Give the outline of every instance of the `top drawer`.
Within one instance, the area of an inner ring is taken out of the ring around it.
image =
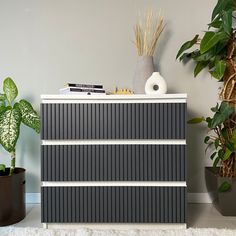
[[[43,140],[59,139],[185,139],[186,107],[186,103],[96,103],[60,104],[41,104],[41,109],[42,125],[41,136]]]

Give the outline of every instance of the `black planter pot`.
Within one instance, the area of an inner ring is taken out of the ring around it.
[[[220,213],[225,216],[236,216],[236,206],[235,202],[236,194],[236,178],[231,178],[233,179],[222,177],[221,178],[218,174],[219,169],[214,170],[214,168],[212,167],[206,167],[205,170],[205,176],[207,188],[208,192],[211,194],[214,199],[213,203]],[[226,181],[227,181],[232,184],[231,185],[231,189],[229,191],[225,192],[222,193],[217,191],[217,190],[221,184]]]
[[[24,219],[26,213],[25,208],[25,169],[21,168],[15,168],[15,173],[11,176],[0,176],[0,226],[4,226],[13,224],[18,222]],[[5,172],[9,173],[9,168],[7,168]]]

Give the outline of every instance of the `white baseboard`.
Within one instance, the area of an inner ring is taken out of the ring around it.
[[[188,193],[188,203],[211,203],[214,201],[212,200],[213,198],[207,193]],[[40,193],[26,193],[26,203],[29,204],[40,204],[41,200]]]
[[[205,193],[188,193],[188,203],[212,203],[215,198],[215,196],[211,195],[213,194]]]
[[[40,204],[41,200],[41,198],[40,193],[26,193],[26,204]]]

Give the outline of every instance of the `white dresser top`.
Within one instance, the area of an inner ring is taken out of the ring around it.
[[[128,95],[85,95],[67,94],[63,95],[59,94],[55,94],[41,95],[41,98],[43,103],[78,103],[87,102],[91,103],[122,102],[132,103],[141,102],[161,102],[166,103],[164,102],[178,103],[178,102],[182,103],[186,102],[187,96],[187,94],[182,94],[178,93],[180,94],[173,94],[151,95],[142,94]]]

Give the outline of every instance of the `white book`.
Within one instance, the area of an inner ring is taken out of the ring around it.
[[[105,90],[101,89],[87,88],[70,87],[69,87],[65,87],[67,88],[63,88],[59,90],[61,94],[62,93],[66,93],[70,92],[77,93],[89,93],[87,92],[92,93],[105,94]]]
[[[77,95],[89,95],[87,96],[91,95],[102,96],[107,95],[104,93],[100,93],[86,92],[78,92],[64,91],[60,91],[60,94],[65,94],[72,95],[70,94]]]

